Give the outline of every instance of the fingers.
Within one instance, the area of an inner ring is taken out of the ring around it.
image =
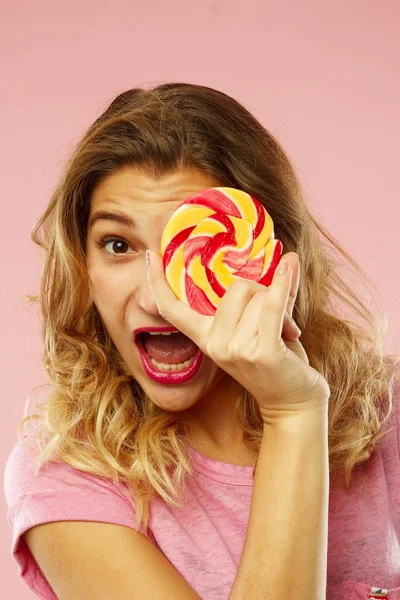
[[[255,341],[257,347],[258,341],[256,338],[260,327],[265,327],[261,320],[262,316],[263,305],[266,300],[266,296],[261,293],[256,293],[252,297],[243,313],[242,317],[237,326],[235,335],[236,343],[243,344],[251,344]],[[285,311],[281,335],[281,337],[290,340],[294,340],[298,339],[301,333],[287,311]]]
[[[282,337],[293,339],[297,339],[301,335],[301,331],[294,320],[289,314],[288,311],[285,311],[282,332]]]
[[[244,280],[237,280],[227,290],[214,316],[202,315],[177,298],[166,280],[161,257],[158,253],[152,251],[152,259],[146,273],[149,286],[161,316],[189,337],[204,351],[209,346],[211,336],[213,340],[227,343],[235,335],[249,340],[256,339],[258,333],[270,340],[278,341],[282,336],[296,339],[299,334],[294,328],[290,320],[299,284],[299,273],[298,258],[290,261],[290,253],[284,256],[289,257],[289,271],[281,275],[275,270],[271,285],[267,288],[255,282]],[[294,275],[291,273],[292,266]]]
[[[291,252],[286,255],[286,256],[291,259],[290,262],[292,269],[292,278],[288,301],[287,306],[287,311],[291,318],[293,315],[293,310],[298,291],[300,279],[300,268],[299,259],[297,253]]]
[[[282,332],[286,308],[289,298],[292,280],[292,274],[291,265],[289,262],[289,268],[283,273],[279,273],[278,267],[274,273],[273,279],[268,291],[264,296],[260,312],[258,335],[258,341],[259,347],[264,353],[266,349],[279,350],[282,346]]]
[[[294,340],[300,335],[295,331],[291,322],[291,317],[285,309],[291,284],[290,260],[289,262],[289,271],[282,273],[275,270],[271,284],[268,288],[252,282],[235,282],[228,290],[224,298],[226,298],[229,291],[232,295],[232,302],[241,297],[240,308],[236,314],[233,327],[231,321],[231,311],[221,309],[221,316],[213,337],[216,344],[221,345],[225,336],[227,341],[227,356],[245,356],[253,358],[258,350],[265,351],[268,347],[277,350],[278,346],[282,347],[282,337],[290,338]],[[243,311],[239,320],[240,311]]]
[[[267,296],[269,292],[267,288],[263,290],[258,290],[252,297],[245,309],[238,325],[235,337],[236,339],[235,343],[241,345],[252,345],[252,348],[248,347],[249,353],[252,353],[253,346],[258,344],[257,336],[260,329],[269,325],[262,321],[262,312],[263,306],[266,301]]]
[[[247,282],[252,288],[253,294],[249,296],[249,300],[247,305],[244,309],[242,316],[236,328],[236,338],[241,338],[243,343],[250,343],[258,333],[259,328],[265,327],[265,322],[262,321],[262,315],[263,305],[267,300],[266,296],[270,288],[260,287],[258,283]],[[287,306],[284,315],[282,329],[279,336],[294,340],[298,338],[301,334],[300,330],[292,318],[293,307],[296,299],[299,285],[299,267],[298,258],[295,253],[289,253],[284,256],[289,259],[289,263],[292,268],[292,276]],[[295,255],[298,259],[290,260],[290,255]],[[275,281],[275,272],[272,284],[276,285],[278,278]]]
[[[249,303],[262,286],[252,281],[242,279],[238,279],[231,284],[226,291],[220,303],[214,316],[214,321],[210,332],[213,338],[217,341],[223,341],[228,342],[233,336],[238,327],[241,327],[240,323],[244,309],[246,310]],[[258,326],[258,321],[256,321],[256,326]]]

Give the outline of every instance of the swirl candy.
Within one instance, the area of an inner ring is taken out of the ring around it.
[[[237,279],[253,280],[266,286],[270,285],[276,267],[280,260],[283,247],[282,242],[274,237],[273,221],[261,202],[246,192],[231,187],[214,187],[200,191],[184,201],[174,212],[165,227],[161,242],[161,254],[167,282],[177,297],[201,314],[213,315],[228,287]]]

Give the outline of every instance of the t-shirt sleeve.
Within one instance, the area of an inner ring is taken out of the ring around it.
[[[19,575],[31,590],[40,598],[48,600],[58,599],[23,539],[22,534],[34,526],[45,523],[57,521],[92,521],[112,523],[136,529],[136,516],[134,507],[125,495],[122,488],[110,481],[84,472],[63,463],[46,462],[36,475],[34,460],[36,455],[19,440],[12,449],[6,463],[4,474],[4,488],[8,511],[7,518],[12,531],[12,557],[19,566]],[[36,438],[33,444],[29,436],[25,436],[22,440],[36,451]],[[151,539],[151,534],[140,530]]]
[[[393,402],[394,402],[394,410],[396,417],[396,423],[397,433],[398,455],[400,459],[400,364],[399,366],[399,379],[395,386]]]

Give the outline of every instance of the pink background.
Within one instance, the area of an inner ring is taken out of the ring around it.
[[[400,55],[400,3],[395,0],[369,3],[364,0],[270,2],[266,0],[194,1],[182,0],[134,2],[90,0],[77,2],[3,0],[1,8],[0,53],[3,63],[1,85],[1,188],[2,198],[1,307],[3,404],[5,415],[1,421],[0,460],[2,467],[15,441],[25,402],[34,387],[46,381],[41,364],[42,346],[37,308],[24,301],[24,294],[37,293],[42,258],[29,233],[48,202],[63,163],[79,137],[116,94],[132,87],[172,81],[183,81],[215,87],[241,101],[285,146],[305,187],[313,213],[375,281],[381,294],[380,312],[389,314],[388,352],[399,353],[400,326],[399,223]],[[18,570],[10,555],[11,532],[6,519],[6,505],[2,494],[0,498],[0,563],[3,599],[23,600],[34,597],[19,577]]]

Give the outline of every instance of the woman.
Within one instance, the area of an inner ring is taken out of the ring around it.
[[[41,598],[93,599],[198,598],[208,600],[292,597],[316,600],[361,597],[400,597],[400,516],[398,494],[400,483],[397,431],[399,424],[399,356],[384,356],[381,330],[370,311],[338,274],[338,266],[326,243],[330,243],[370,286],[373,282],[310,214],[293,168],[280,144],[241,104],[223,93],[204,86],[174,83],[148,90],[133,89],[119,95],[89,129],[73,153],[49,205],[31,236],[44,250],[45,266],[38,300],[43,320],[44,362],[54,389],[38,414],[26,416],[21,425],[39,418],[38,425],[19,437],[7,462],[5,477],[10,526],[13,530],[13,555],[29,588]],[[179,203],[202,189],[218,186],[234,187],[250,193],[262,202],[275,223],[275,236],[282,241],[288,271],[276,271],[269,289],[250,281],[237,281],[228,289],[214,317],[202,316],[177,300],[165,281],[159,251],[162,231]],[[201,353],[200,367],[188,381],[164,384],[157,373],[173,369],[161,360],[167,355],[186,358],[174,371],[190,366],[190,350]],[[364,319],[364,328],[342,315],[337,300]],[[144,367],[143,352],[154,361],[152,373]]]

